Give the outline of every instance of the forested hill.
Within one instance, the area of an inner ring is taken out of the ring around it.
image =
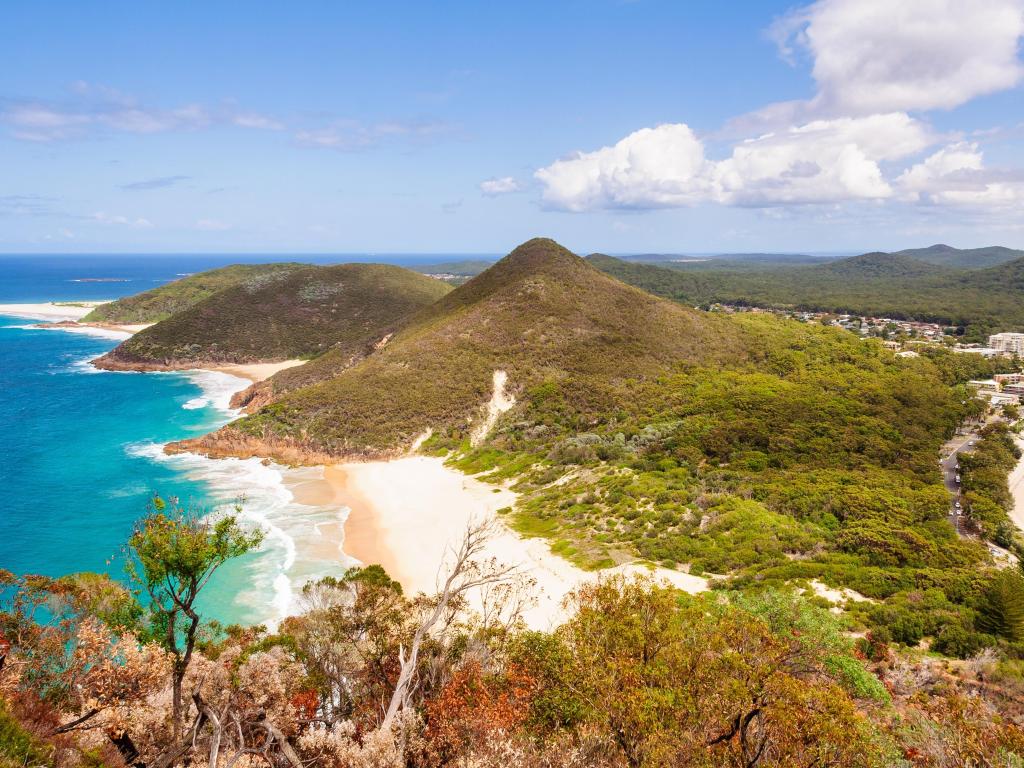
[[[894,255],[905,256],[936,265],[967,269],[981,269],[995,266],[1016,260],[1024,259],[1024,251],[997,246],[969,249],[958,249],[941,243],[928,247],[898,251]]]
[[[905,254],[873,253],[813,266],[756,270],[693,270],[632,263],[597,254],[589,257],[591,263],[611,275],[656,294],[695,306],[716,302],[786,307],[829,312],[845,312],[967,326],[971,337],[978,341],[994,330],[1024,330],[1024,303],[1021,292],[1024,258],[986,269],[963,270],[929,264]]]
[[[833,276],[837,278],[874,279],[910,278],[915,279],[935,276],[944,272],[943,268],[926,262],[905,254],[892,254],[880,252],[874,252],[809,267],[817,275]]]
[[[99,306],[84,318],[84,322],[119,324],[146,324],[158,322],[191,307],[217,292],[238,285],[253,282],[274,274],[282,274],[309,266],[296,263],[272,263],[268,264],[236,264],[187,276],[144,292],[116,300]]]
[[[415,316],[385,345],[329,381],[296,389],[212,435],[170,447],[218,456],[270,456],[298,464],[403,454],[427,434],[422,450],[447,454],[454,466],[497,482],[512,480],[521,498],[508,520],[525,533],[547,536],[560,553],[589,568],[638,558],[725,576],[734,584],[783,584],[813,578],[855,590],[872,599],[859,607],[859,622],[875,630],[898,625],[899,641],[915,645],[925,636],[938,638],[946,628],[971,626],[974,595],[966,586],[990,559],[980,542],[959,539],[947,520],[949,501],[935,461],[942,444],[978,406],[963,383],[997,371],[989,361],[935,349],[919,359],[896,358],[877,343],[840,330],[763,315],[705,313],[649,295],[607,276],[550,240],[533,240]],[[994,505],[976,523],[983,538],[997,536],[1006,511]],[[927,607],[915,602],[921,590],[931,595]],[[971,635],[974,648],[990,641]]]
[[[270,271],[238,285],[220,291],[138,333],[95,362],[99,368],[181,368],[207,363],[242,363],[316,357],[329,350],[341,360],[349,361],[360,358],[388,334],[393,332],[404,317],[437,300],[451,289],[445,283],[396,266],[373,264],[345,264],[332,266]]]
[[[724,318],[697,312],[647,294],[609,277],[550,240],[532,240],[422,312],[381,349],[336,379],[290,392],[260,412],[237,423],[220,438],[242,434],[269,445],[297,440],[308,450],[333,455],[387,455],[406,450],[415,438],[429,429],[454,435],[467,434],[471,424],[478,424],[492,395],[496,370],[507,373],[509,393],[521,400],[570,397],[565,404],[582,422],[630,398],[630,383],[666,372],[676,360],[708,363],[744,356],[748,340]]]

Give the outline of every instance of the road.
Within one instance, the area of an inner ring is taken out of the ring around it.
[[[958,533],[963,534],[960,523],[960,517],[956,513],[955,504],[960,498],[960,488],[955,478],[957,474],[956,466],[959,462],[959,455],[963,452],[970,452],[970,444],[978,439],[976,428],[970,428],[965,434],[956,436],[944,446],[941,463],[945,488],[951,495],[950,507],[948,516],[950,523]]]
[[[973,451],[971,444],[979,439],[978,430],[982,427],[980,425],[969,427],[964,434],[957,436],[945,444],[942,451],[940,464],[942,468],[944,484],[951,496],[948,520],[960,536],[968,536],[961,524],[963,517],[956,514],[955,503],[961,499],[961,487],[956,481],[957,472],[956,467],[959,462],[959,455]],[[1015,566],[1019,560],[1014,554],[988,541],[986,545],[1000,567]]]

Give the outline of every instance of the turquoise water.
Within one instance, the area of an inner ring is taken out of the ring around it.
[[[289,487],[316,477],[317,469],[288,470],[253,459],[215,461],[196,456],[166,457],[161,448],[166,442],[206,433],[235,417],[227,406],[230,394],[248,382],[216,373],[117,373],[96,371],[87,362],[117,345],[117,337],[32,328],[34,320],[0,316],[0,569],[57,576],[80,571],[104,572],[123,579],[122,549],[135,521],[145,514],[147,500],[156,492],[208,510],[229,506],[243,494],[245,521],[266,531],[266,541],[259,552],[229,564],[210,584],[203,607],[205,615],[227,622],[249,623],[272,622],[297,609],[295,595],[307,580],[338,573],[351,564],[328,534],[348,513],[344,508],[310,507],[295,503]],[[114,298],[143,291],[184,274],[243,261],[281,261],[284,257],[203,255],[113,256],[0,255],[0,304]],[[286,257],[310,262],[379,261],[401,264],[449,261],[460,257],[446,254],[378,256],[365,255]],[[118,282],[90,282],[113,277]]]
[[[317,542],[320,523],[342,521],[346,510],[295,505],[285,483],[285,470],[253,459],[215,461],[196,456],[165,457],[163,443],[208,432],[234,417],[227,404],[231,394],[248,382],[221,373],[122,373],[98,371],[87,362],[116,345],[117,337],[32,328],[33,320],[0,316],[0,435],[4,436],[0,458],[0,567],[19,573],[39,573],[54,576],[80,571],[104,572],[123,578],[123,545],[152,495],[177,496],[183,502],[208,511],[231,506],[242,495],[247,523],[260,526],[268,535],[261,551],[230,564],[213,580],[203,603],[205,614],[225,622],[249,623],[272,622],[295,609],[294,594],[307,579],[343,570],[344,556],[330,557]],[[296,551],[319,551],[321,555],[296,558]]]

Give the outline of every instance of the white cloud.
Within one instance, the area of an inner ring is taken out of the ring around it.
[[[536,176],[544,186],[543,200],[554,207],[576,212],[602,208],[654,208],[682,206],[705,202],[755,206],[836,202],[859,199],[880,199],[893,195],[879,163],[908,157],[933,143],[929,130],[921,123],[902,113],[866,117],[820,120],[738,143],[726,159],[718,161],[707,159],[704,146],[686,124],[668,124],[635,132],[613,146],[563,159],[537,171]]]
[[[144,105],[131,97],[109,88],[80,82],[72,84],[72,90],[76,97],[70,103],[58,104],[35,101],[11,102],[0,110],[0,122],[9,126],[13,137],[24,141],[47,142],[86,137],[92,133],[109,131],[144,135],[171,131],[196,130],[219,124],[229,124],[244,128],[274,129],[280,125],[269,117],[239,111],[232,104],[214,108],[194,103],[166,109]]]
[[[958,106],[978,96],[1014,87],[1024,79],[1024,67],[1018,57],[1018,44],[1024,32],[1024,0],[819,0],[778,20],[771,31],[787,59],[805,52],[811,56],[817,89],[812,98],[771,104],[730,121],[713,138],[731,142],[723,159],[713,158],[685,122],[640,129],[612,145],[560,159],[534,173],[543,186],[542,200],[551,207],[571,211],[666,208],[709,202],[731,205],[764,207],[894,199],[931,204],[1005,205],[1020,195],[1019,179],[1013,172],[984,170],[977,145],[952,145],[907,168],[923,152],[945,140],[909,113]]]
[[[642,129],[631,134],[614,145],[591,152],[578,152],[537,171],[534,176],[544,185],[543,200],[553,207],[576,212],[600,208],[643,208],[672,207],[690,204],[707,198],[711,190],[709,167],[702,144],[687,125],[680,123]]]
[[[819,91],[810,106],[830,114],[856,114],[953,108],[979,96],[1014,87],[1024,76],[1024,69],[1018,57],[1018,43],[1024,32],[1024,2],[1020,0],[820,0],[777,21],[772,30],[785,56],[797,49],[807,50],[813,58],[813,75]]]
[[[733,148],[731,157],[714,164],[715,200],[722,203],[754,206],[841,202],[846,200],[881,199],[891,196],[892,190],[883,173],[880,162],[905,158],[926,149],[933,141],[927,128],[905,114],[894,113],[866,117],[816,121],[742,142]]]
[[[914,202],[998,210],[1024,204],[1024,172],[985,168],[983,155],[976,142],[959,142],[945,147],[904,171],[894,183],[902,199]]]
[[[479,184],[479,188],[482,194],[489,196],[497,196],[522,191],[522,186],[518,180],[510,176],[487,179]]]

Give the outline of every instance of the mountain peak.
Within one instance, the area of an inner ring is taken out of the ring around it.
[[[494,266],[500,266],[507,270],[524,273],[578,268],[585,265],[585,260],[570,251],[555,241],[549,238],[534,238],[519,245]]]

